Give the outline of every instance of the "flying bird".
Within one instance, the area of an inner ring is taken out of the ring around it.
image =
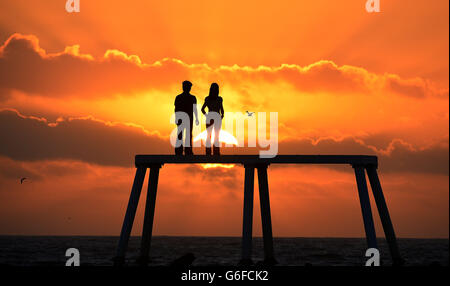
[[[24,181],[28,179],[25,177],[24,177],[20,179],[20,183],[23,184]]]
[[[254,116],[252,115],[256,112],[252,112],[246,111],[246,112],[249,117]]]

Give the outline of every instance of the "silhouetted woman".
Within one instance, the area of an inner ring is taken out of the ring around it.
[[[214,127],[214,142],[213,155],[220,155],[220,148],[219,135],[222,123],[222,120],[224,116],[223,101],[222,97],[219,96],[219,85],[216,83],[212,83],[210,88],[209,95],[205,99],[204,103],[201,110],[204,115],[206,115],[206,128],[207,132],[206,143],[206,155],[211,155],[211,138],[212,130]],[[208,113],[204,112],[206,107],[208,107]]]

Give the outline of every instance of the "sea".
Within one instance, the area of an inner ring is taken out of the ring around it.
[[[77,248],[80,255],[80,266],[112,266],[119,238],[115,236],[0,236],[0,266],[63,266],[69,258],[65,256],[67,248]],[[274,237],[274,254],[279,266],[363,266],[368,258],[364,256],[367,247],[365,238],[280,238]],[[241,237],[189,237],[155,236],[152,240],[149,266],[167,266],[187,254],[193,254],[195,258],[191,266],[237,266],[241,256]],[[398,241],[399,249],[406,266],[449,266],[449,239],[410,239],[400,238]],[[140,249],[140,237],[131,237],[129,243],[126,256],[126,265],[135,267]],[[256,263],[263,261],[264,255],[262,238],[256,237],[253,241],[253,253],[252,260]],[[379,238],[378,243],[382,265],[391,265],[392,263],[386,240]]]

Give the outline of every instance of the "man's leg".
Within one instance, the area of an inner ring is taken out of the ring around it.
[[[193,130],[193,120],[192,115],[191,113],[190,119],[189,130],[186,130],[185,147],[185,155],[193,155],[193,150],[192,152],[193,144],[192,145],[193,140],[192,136]]]
[[[178,155],[182,155],[183,153],[183,133],[184,129],[182,124],[178,124],[177,127],[177,135],[178,133],[177,140],[175,150],[175,154]]]

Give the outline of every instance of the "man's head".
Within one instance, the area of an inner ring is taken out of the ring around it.
[[[191,82],[186,80],[187,81],[183,81],[182,86],[183,90],[185,93],[189,93],[191,89],[192,85],[192,83]]]

